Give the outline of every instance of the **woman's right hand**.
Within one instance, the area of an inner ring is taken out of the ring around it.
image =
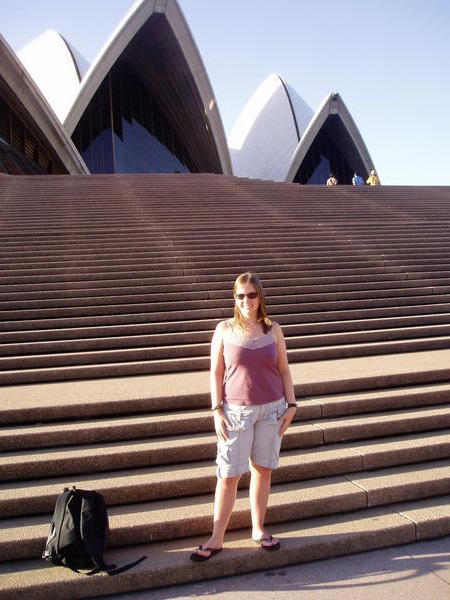
[[[225,416],[222,408],[219,408],[214,411],[214,422],[215,430],[217,435],[220,440],[225,441],[228,439],[227,428],[229,428],[229,424]]]

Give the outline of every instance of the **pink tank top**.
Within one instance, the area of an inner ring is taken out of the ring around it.
[[[224,336],[223,351],[225,366],[225,373],[223,391],[223,401],[231,404],[244,405],[260,405],[280,400],[283,396],[283,387],[277,364],[277,356],[276,343],[273,336],[272,331],[253,340],[244,340],[231,330]]]

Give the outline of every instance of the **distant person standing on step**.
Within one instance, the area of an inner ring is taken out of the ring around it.
[[[332,173],[330,173],[330,175],[326,182],[326,185],[329,186],[335,186],[339,183],[338,182],[334,174]]]
[[[376,170],[372,170],[367,180],[366,181],[367,184],[372,186],[379,185],[379,179],[375,171]]]
[[[250,500],[252,526],[252,538],[263,550],[278,550],[280,542],[267,533],[264,523],[270,489],[272,469],[277,467],[282,437],[296,414],[296,402],[284,338],[280,325],[268,319],[262,283],[255,274],[247,272],[238,276],[234,284],[234,317],[218,323],[211,343],[211,368],[210,375],[212,408],[217,436],[217,482],[215,496],[213,532],[209,539],[190,555],[191,560],[198,562],[206,561],[222,550],[224,535],[232,513],[241,474],[251,471]]]
[[[352,185],[355,186],[362,186],[364,185],[364,181],[362,177],[356,172],[354,172],[354,175],[352,179]]]

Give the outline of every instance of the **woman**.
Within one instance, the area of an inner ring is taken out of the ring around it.
[[[286,345],[280,325],[268,319],[262,285],[254,273],[244,273],[236,279],[233,290],[235,299],[234,318],[218,323],[211,343],[211,397],[215,428],[218,438],[217,467],[217,483],[215,497],[213,532],[209,539],[191,554],[191,560],[198,562],[206,561],[222,549],[224,535],[233,509],[240,477],[245,472],[251,471],[250,495],[252,526],[252,539],[266,550],[277,550],[280,546],[279,541],[267,533],[264,523],[270,488],[272,469],[277,467],[282,437],[296,413],[295,396],[287,358]]]

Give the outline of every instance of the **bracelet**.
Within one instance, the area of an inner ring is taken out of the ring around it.
[[[220,408],[222,408],[223,405],[221,404],[223,403],[216,405],[211,408],[212,411],[214,411]]]
[[[297,404],[295,403],[287,403],[287,407],[290,408],[298,408]]]

